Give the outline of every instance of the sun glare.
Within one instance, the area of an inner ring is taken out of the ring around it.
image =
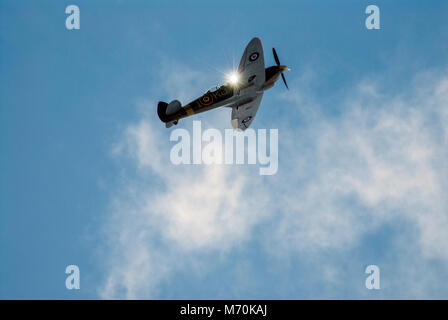
[[[227,75],[227,80],[230,84],[234,85],[237,84],[239,80],[239,76],[237,72],[233,72]]]

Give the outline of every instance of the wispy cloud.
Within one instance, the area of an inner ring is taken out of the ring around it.
[[[287,234],[294,237],[294,247],[315,246],[344,247],[351,244],[367,230],[371,230],[397,216],[409,219],[418,225],[420,233],[418,240],[426,255],[448,259],[448,236],[444,230],[448,224],[446,193],[446,162],[447,150],[446,129],[448,124],[446,114],[448,92],[445,78],[435,78],[415,83],[404,95],[382,96],[373,84],[363,84],[350,92],[341,105],[346,107],[342,116],[322,117],[303,130],[299,128],[286,145],[289,153],[303,149],[308,151],[296,157],[290,157],[288,168],[297,168],[286,184],[298,186],[293,192],[283,192],[286,214],[281,224],[286,230],[282,230],[281,237]],[[316,104],[317,109],[324,107]]]
[[[169,134],[153,113],[143,117],[139,122],[128,126],[121,141],[114,148],[114,155],[128,155],[139,171],[139,180],[127,183],[112,205],[113,214],[106,228],[112,250],[110,264],[112,270],[100,295],[105,298],[123,296],[128,298],[145,297],[153,297],[157,284],[179,268],[182,263],[193,263],[194,257],[210,250],[227,251],[249,238],[251,228],[263,215],[262,210],[266,204],[265,191],[243,171],[229,166],[173,166],[169,160],[170,147]],[[182,77],[169,72],[163,85],[175,94],[180,87],[189,92],[187,88],[194,86],[195,80],[206,78],[197,72],[192,76],[190,70],[184,70]],[[244,194],[248,187],[255,193],[251,198],[245,198]],[[151,103],[143,102],[148,109],[154,109],[156,101]]]
[[[403,252],[401,261],[381,260],[402,267],[413,261],[413,273],[423,272],[427,259],[435,259],[445,266],[448,262],[447,164],[448,148],[448,77],[434,73],[418,76],[405,93],[384,94],[381,85],[367,81],[349,90],[335,102],[342,109],[339,115],[328,115],[320,98],[311,91],[293,91],[282,99],[292,113],[278,116],[286,121],[288,117],[301,115],[304,125],[279,128],[279,174],[271,177],[261,177],[249,166],[173,166],[169,161],[169,134],[155,116],[156,100],[142,103],[143,116],[138,122],[129,124],[115,150],[120,157],[129,157],[129,163],[137,169],[137,175],[122,186],[111,205],[111,214],[105,224],[108,255],[105,285],[98,291],[102,298],[140,298],[157,297],[160,286],[185,267],[207,270],[208,266],[219,262],[200,259],[209,252],[218,252],[225,256],[239,248],[255,242],[263,248],[262,253],[284,263],[299,251],[305,264],[334,258],[328,251],[360,263],[354,252],[367,235],[373,234],[386,225],[400,221],[412,226],[415,234],[400,235],[390,244],[392,252]],[[180,92],[182,101],[193,97],[189,94],[207,82],[207,76],[182,66],[182,74],[166,65],[161,88],[174,98]],[[351,268],[323,266],[319,277],[327,284],[314,297],[336,295],[342,279],[350,277]],[[207,125],[229,126],[229,119],[221,119],[225,111],[211,113]],[[423,275],[413,296],[425,297],[425,290],[435,281]],[[398,294],[409,289],[398,279],[388,282]],[[287,278],[289,274],[281,274],[279,278]],[[250,266],[244,265],[244,270],[250,270]],[[234,266],[241,269],[241,263]]]

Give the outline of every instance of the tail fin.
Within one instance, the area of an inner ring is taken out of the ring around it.
[[[159,117],[161,121],[165,123],[167,128],[171,127],[174,123],[175,126],[177,124],[179,119],[179,115],[177,114],[182,108],[181,104],[178,100],[174,100],[168,104],[162,101],[161,100],[158,104],[157,112]]]
[[[167,110],[168,105],[166,102],[160,101],[158,104],[157,112],[159,117],[162,122],[168,122],[168,118],[166,112],[166,108]]]

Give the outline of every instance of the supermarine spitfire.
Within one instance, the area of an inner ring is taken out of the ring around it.
[[[253,38],[246,47],[240,62],[237,73],[231,76],[227,83],[209,90],[204,95],[184,106],[176,99],[168,104],[164,102],[159,102],[157,112],[161,121],[165,123],[167,128],[177,124],[180,119],[199,113],[220,107],[232,107],[231,121],[232,127],[237,130],[244,130],[248,128],[254,119],[260,104],[264,91],[274,86],[275,82],[281,77],[286,87],[288,88],[283,72],[289,70],[285,65],[281,65],[275,49],[272,48],[275,61],[277,65],[265,68],[263,47],[259,38]]]

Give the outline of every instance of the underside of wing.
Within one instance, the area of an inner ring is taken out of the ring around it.
[[[265,81],[265,71],[264,54],[262,44],[260,38],[253,38],[249,43],[246,48],[241,59],[238,69],[240,76],[240,86],[244,87],[249,85],[254,84],[257,89],[263,85]]]
[[[248,128],[254,119],[262,99],[263,94],[261,92],[253,99],[243,104],[233,107],[231,117],[231,122],[234,129],[243,131]]]

